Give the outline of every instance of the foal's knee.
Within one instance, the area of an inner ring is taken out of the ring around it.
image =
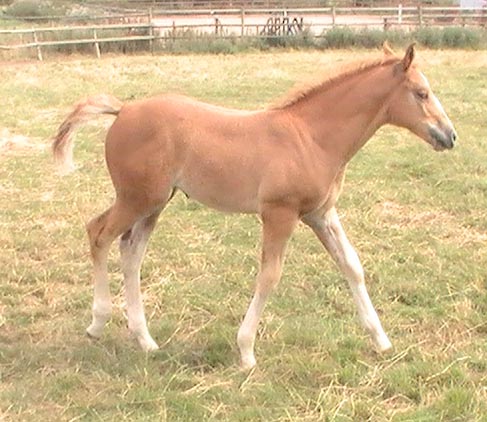
[[[279,283],[280,279],[280,269],[277,267],[273,268],[267,268],[261,271],[260,275],[259,273],[256,289],[256,292],[264,296],[266,296],[276,289]]]

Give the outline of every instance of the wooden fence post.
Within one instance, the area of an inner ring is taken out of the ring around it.
[[[245,11],[242,7],[241,12],[241,37],[243,38],[245,34]]]
[[[423,18],[422,7],[420,4],[418,7],[418,23],[419,27],[422,27],[423,25]]]
[[[97,33],[95,28],[93,31],[93,35],[95,51],[97,58],[100,58],[101,56],[99,45],[99,43],[97,41]]]
[[[336,11],[335,6],[333,6],[331,11],[332,13],[332,27],[335,27],[336,21]]]
[[[154,44],[153,46],[154,36],[154,29],[152,21],[153,21],[153,11],[151,6],[149,9],[148,18],[149,30],[149,34],[151,38],[149,40],[149,45],[150,53],[153,54],[154,50]]]
[[[33,28],[32,33],[33,31],[33,38],[36,48],[37,52],[37,56],[39,61],[43,61],[42,51],[41,50],[41,46],[39,45],[36,31]]]
[[[215,17],[215,35],[218,36],[220,32],[220,25],[219,18],[217,17]]]
[[[401,26],[402,24],[402,6],[401,2],[398,6],[398,25]]]

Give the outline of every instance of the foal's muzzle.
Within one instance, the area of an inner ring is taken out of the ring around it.
[[[442,125],[438,126],[430,126],[429,130],[429,134],[432,140],[432,145],[435,150],[439,151],[447,149],[451,149],[454,147],[457,137],[456,132],[453,127],[445,127]]]

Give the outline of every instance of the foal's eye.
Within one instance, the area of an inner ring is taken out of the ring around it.
[[[419,99],[423,100],[427,100],[428,98],[428,92],[424,90],[418,90],[417,92],[416,90],[416,95]]]

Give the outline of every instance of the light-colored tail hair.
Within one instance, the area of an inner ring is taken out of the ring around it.
[[[60,126],[54,139],[52,145],[52,149],[55,162],[61,174],[66,174],[74,170],[73,153],[73,142],[72,135],[73,131],[76,127],[90,119],[94,115],[105,114],[118,115],[123,105],[121,101],[114,97],[106,94],[102,94],[90,97],[76,104],[73,111],[69,114]]]

